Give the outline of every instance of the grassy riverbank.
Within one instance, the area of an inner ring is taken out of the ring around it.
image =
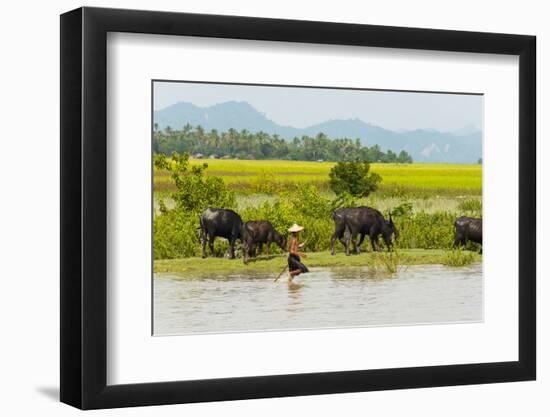
[[[359,255],[346,256],[340,252],[332,257],[328,251],[308,253],[307,258],[303,260],[309,267],[331,268],[348,267],[370,267],[384,270],[392,266],[428,264],[448,264],[450,255],[455,254],[452,258],[456,260],[456,252],[437,249],[408,249],[389,254],[385,252],[375,253],[363,253]],[[212,275],[227,275],[250,272],[264,272],[277,275],[286,264],[286,255],[274,255],[269,257],[263,256],[251,261],[248,265],[243,264],[242,259],[230,260],[226,258],[208,258],[204,259],[195,257],[176,259],[154,260],[154,273],[172,273],[184,276],[205,277]],[[459,256],[463,256],[465,264],[482,261],[482,256],[474,252],[464,252]]]

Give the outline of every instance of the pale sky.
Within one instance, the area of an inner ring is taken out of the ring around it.
[[[279,125],[303,128],[332,119],[349,119],[358,118],[366,122],[391,130],[436,129],[442,131],[453,131],[471,125],[481,130],[483,114],[483,96],[475,95],[385,91],[279,87],[177,82],[162,82],[154,82],[154,109],[158,110],[179,102],[189,102],[201,108],[229,101],[245,101]]]

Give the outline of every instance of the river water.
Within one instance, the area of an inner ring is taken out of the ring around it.
[[[446,323],[482,321],[483,317],[483,284],[481,263],[465,267],[454,268],[437,265],[422,265],[410,266],[391,275],[367,269],[351,268],[314,270],[299,277],[297,286],[287,284],[285,275],[275,284],[272,274],[227,275],[218,277],[194,279],[166,274],[154,274],[154,335],[160,335],[325,328]]]

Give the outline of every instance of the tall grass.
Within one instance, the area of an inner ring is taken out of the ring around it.
[[[396,273],[402,269],[407,267],[403,263],[402,257],[398,251],[396,250],[389,252],[379,252],[372,254],[373,258],[374,256],[373,263],[375,269],[384,271],[390,274]]]
[[[473,263],[476,259],[475,253],[459,248],[447,251],[446,252],[443,258],[443,264],[452,267],[461,267]]]
[[[480,199],[467,199],[459,203],[457,208],[461,211],[473,214],[480,214],[482,211],[482,203]]]
[[[394,221],[399,232],[399,237],[397,241],[397,247],[402,248],[442,249],[450,248],[454,239],[454,228],[453,224],[457,216],[448,212],[436,212],[431,214],[424,212],[420,212],[411,216],[396,218]]]

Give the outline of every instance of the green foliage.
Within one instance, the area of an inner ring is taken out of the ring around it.
[[[162,199],[159,200],[159,208],[160,214],[155,217],[153,225],[154,233],[154,259],[169,259],[194,256],[199,253],[198,215],[208,207],[218,207],[229,208],[237,206],[234,192],[227,188],[222,179],[218,177],[206,176],[204,172],[208,168],[207,164],[197,165],[190,165],[188,154],[181,154],[173,153],[170,159],[162,154],[155,154],[153,161],[156,168],[166,170],[170,173],[170,177],[175,185],[175,191],[170,194],[170,198],[175,202],[175,209],[168,209]],[[223,243],[217,243],[218,246]]]
[[[322,196],[316,187],[305,185],[299,189],[293,192],[285,193],[281,194],[280,200],[290,208],[293,212],[306,217],[310,217],[318,219],[322,219],[330,216],[332,212],[333,208],[331,201],[329,198]]]
[[[378,184],[382,181],[382,177],[375,173],[369,173],[370,165],[367,161],[352,161],[350,162],[338,162],[331,170],[329,174],[329,183],[331,188],[336,195],[340,195],[347,193],[355,197],[366,197],[378,188]]]
[[[390,213],[394,217],[402,217],[406,216],[408,217],[412,215],[413,211],[413,207],[412,203],[408,202],[403,202],[397,206],[392,209]]]
[[[397,162],[400,163],[412,163],[413,161],[412,157],[406,152],[407,151],[402,150],[397,158]]]
[[[175,209],[176,210],[169,210],[154,218],[153,251],[154,259],[170,259],[195,256],[200,256],[200,251],[199,236],[197,226],[198,220],[196,216],[189,216],[184,211]]]
[[[279,232],[285,234],[288,227],[296,222],[306,228],[302,234],[302,240],[305,244],[304,249],[311,251],[327,249],[334,227],[331,217],[333,205],[331,200],[321,195],[316,187],[305,185],[291,192],[282,193],[279,199],[274,202],[264,202],[258,208],[250,207],[239,212],[244,221],[253,220],[269,220]]]
[[[421,248],[423,249],[450,248],[454,240],[454,228],[453,224],[456,216],[448,212],[438,212],[431,214],[422,212],[409,217],[399,217],[393,220],[399,231],[399,238],[396,245],[400,248]]]
[[[230,208],[236,205],[235,193],[227,187],[221,178],[212,176],[205,176],[205,170],[209,167],[206,163],[199,165],[189,164],[189,154],[183,154],[173,153],[169,159],[164,154],[155,154],[153,161],[156,169],[163,169],[168,171],[176,189],[170,196],[175,201],[177,208],[189,212],[195,213],[200,212],[208,207],[219,207]]]
[[[341,207],[356,207],[364,204],[355,197],[347,192],[345,192],[337,196],[331,203],[332,208],[331,212]]]
[[[330,139],[322,132],[313,137],[308,136],[296,137],[291,141],[287,141],[275,134],[271,135],[264,132],[252,133],[246,130],[238,131],[234,129],[219,133],[215,130],[206,133],[200,125],[195,128],[188,124],[180,130],[174,130],[168,127],[163,131],[158,131],[158,126],[154,130],[153,149],[157,152],[169,155],[173,152],[181,153],[202,154],[206,156],[227,157],[242,159],[279,159],[309,161],[346,161],[358,159],[364,159],[371,162],[404,163],[412,163],[412,157],[405,151],[401,151],[399,155],[391,151],[383,152],[377,144],[371,147],[362,146],[359,139],[341,138]]]
[[[471,252],[463,250],[460,247],[459,249],[446,251],[446,252],[443,258],[443,264],[448,266],[455,267],[461,267],[473,263],[476,259],[475,254]]]

